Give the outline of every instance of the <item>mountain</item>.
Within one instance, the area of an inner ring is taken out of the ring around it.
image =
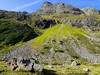
[[[74,7],[70,5],[66,5],[66,4],[60,2],[56,4],[53,5],[52,3],[48,2],[44,2],[44,3],[41,8],[41,9],[36,12],[38,14],[48,14],[59,13],[60,14],[61,13],[74,14],[78,15],[83,13],[83,11],[82,11],[78,8]]]
[[[62,3],[58,2],[60,3],[53,4],[49,2],[44,2],[44,3],[40,9],[35,12],[28,14],[30,13],[24,12],[17,12],[7,11],[1,10],[0,13],[0,42],[0,55],[4,54],[3,55],[3,60],[7,60],[10,58],[19,58],[21,57],[25,59],[32,58],[36,59],[40,62],[44,64],[50,64],[48,63],[57,64],[62,64],[66,62],[68,63],[70,62],[71,63],[75,59],[79,61],[79,63],[89,62],[94,63],[100,63],[100,36],[97,34],[100,34],[100,18],[99,10],[92,8],[82,8],[82,9],[69,5]]]
[[[31,40],[24,45],[15,49],[11,52],[12,53],[7,56],[8,57],[13,56],[18,58],[18,57],[23,54],[22,57],[26,59],[28,58],[26,57],[31,58],[36,58],[40,61],[39,62],[43,63],[62,64],[66,62],[66,61],[68,62],[72,60],[77,59],[80,63],[88,61],[88,62],[95,63],[100,63],[100,55],[99,57],[100,51],[100,46],[99,48],[100,39],[90,34],[90,32],[86,31],[85,30],[74,27],[64,24],[58,24],[54,26],[50,28],[49,28],[40,36],[32,40]],[[26,54],[30,52],[30,51],[34,51],[30,53],[30,55]],[[23,52],[23,51],[27,53],[23,53],[21,52]],[[19,53],[20,51],[22,54],[20,54]]]
[[[71,5],[66,4],[59,2],[55,4],[49,3],[51,2],[44,2],[44,3],[41,8],[41,10],[40,8],[37,12],[36,10],[36,14],[41,15],[45,14],[46,15],[47,14],[48,15],[56,13],[57,14],[72,14],[77,15],[84,14],[88,15],[95,14],[100,14],[100,11],[94,8],[86,7],[88,8],[78,8]]]

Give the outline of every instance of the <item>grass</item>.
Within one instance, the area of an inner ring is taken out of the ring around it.
[[[39,73],[27,72],[19,72],[11,71],[5,63],[6,62],[0,61],[0,75],[42,75]]]
[[[48,39],[52,38],[57,40],[58,39],[63,37],[64,36],[73,36],[77,37],[77,34],[84,35],[84,34],[88,34],[88,32],[82,29],[77,28],[64,24],[58,24],[54,26],[45,30],[44,34],[38,37],[33,40],[29,41],[34,43],[32,45],[33,47],[37,47],[41,45]]]
[[[51,68],[48,67],[48,65],[44,65],[44,67],[45,71],[43,75],[90,75],[94,74],[99,75],[100,73],[100,64],[87,64],[85,65],[74,66],[68,65],[64,66],[60,65],[53,65],[53,67]],[[9,70],[9,69],[5,63],[6,62],[0,61],[0,75],[42,75],[39,73],[25,72],[17,72]],[[90,68],[88,69],[90,70],[87,74],[86,71],[82,70],[85,68]],[[58,67],[61,66],[63,67]]]
[[[56,74],[59,75],[90,75],[94,74],[99,75],[100,73],[100,69],[99,71],[100,67],[100,64],[94,64],[96,65],[92,64],[88,64],[86,65],[72,66],[68,65],[64,67],[59,68],[59,65],[53,65],[53,68],[49,68],[48,66],[45,66],[46,69],[48,69],[56,71]],[[90,71],[87,73],[87,72],[83,70],[85,68],[89,68]]]

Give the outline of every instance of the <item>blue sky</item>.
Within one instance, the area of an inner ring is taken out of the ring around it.
[[[15,11],[22,11],[33,12],[39,9],[44,2],[47,1],[48,1],[54,4],[58,2],[63,2],[63,3],[72,5],[78,7],[82,8],[85,7],[91,7],[95,8],[100,9],[100,0],[0,0],[0,9],[4,10]]]

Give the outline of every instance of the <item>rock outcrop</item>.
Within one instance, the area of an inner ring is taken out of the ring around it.
[[[78,15],[83,13],[80,9],[67,4],[67,5],[62,3],[58,3],[54,5],[54,6],[56,13],[63,13],[70,14],[74,14]]]
[[[38,72],[42,72],[43,68],[43,66],[39,64],[38,65],[34,59],[30,59],[16,58],[12,58],[14,59],[9,59],[9,61],[7,63],[9,68],[14,71],[25,71]]]
[[[58,23],[58,21],[50,19],[51,20],[44,20],[46,19],[42,20],[35,21],[35,27],[37,27],[41,29],[49,28],[49,27],[53,26]]]
[[[90,31],[96,31],[100,30],[100,21],[97,21],[95,17],[89,16],[87,16],[83,18],[77,18],[73,19],[69,18],[63,18],[61,21],[69,25],[80,28],[83,28]]]
[[[96,14],[100,14],[100,11],[94,8],[86,7],[88,8],[82,8],[81,10],[87,15]]]

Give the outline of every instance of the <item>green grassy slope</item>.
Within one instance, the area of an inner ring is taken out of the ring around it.
[[[57,39],[56,40],[63,37],[64,36],[73,36],[77,37],[77,35],[82,35],[90,33],[86,31],[85,30],[74,27],[64,24],[58,24],[54,26],[45,30],[44,34],[38,37],[33,40],[30,40],[33,42],[33,46],[37,46],[41,45],[48,39],[52,38],[53,36],[53,39]]]
[[[22,45],[22,43],[34,38],[38,36],[38,34],[33,30],[35,29],[30,27],[26,24],[24,24],[13,19],[0,19],[0,56],[4,54],[5,52],[9,52],[8,51],[13,49],[18,46]]]
[[[62,63],[57,61],[58,60],[66,61],[66,60],[63,56],[62,54],[67,53],[69,53],[67,54],[73,58],[71,59],[77,58],[82,62],[91,61],[92,63],[92,60],[90,59],[95,58],[95,59],[97,58],[93,55],[100,54],[100,44],[99,46],[100,41],[97,41],[97,38],[96,38],[90,34],[94,34],[93,33],[86,31],[86,30],[74,27],[64,24],[58,24],[50,28],[46,29],[42,35],[34,39],[29,41],[31,43],[30,46],[31,48],[36,49],[36,53],[39,53],[42,57],[42,55],[49,58],[49,57],[51,57],[46,55],[51,55],[52,59],[55,59],[51,62],[55,63],[59,63],[57,64]],[[82,59],[84,58],[87,59],[87,60]],[[93,60],[94,63],[96,61],[94,60]],[[92,56],[92,57],[90,56],[91,54]]]

